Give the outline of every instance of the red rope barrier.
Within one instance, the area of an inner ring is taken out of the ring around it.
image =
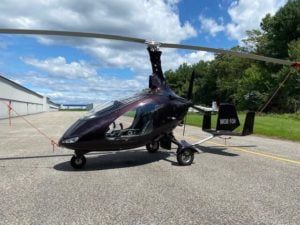
[[[9,101],[8,108],[9,124],[11,128],[11,113],[12,109],[11,105],[11,101]]]
[[[50,144],[51,144],[53,148],[53,152],[55,150],[55,146],[58,146],[58,143],[56,142],[50,137],[46,134],[33,124],[29,121],[23,116],[16,112],[11,106],[11,101],[9,101],[9,104],[5,103],[9,109],[9,122],[11,127],[11,111],[12,111],[18,116],[22,118],[22,119],[39,133],[47,139],[50,140]]]
[[[292,64],[292,67],[300,69],[300,62],[296,62]]]
[[[277,94],[280,89],[284,86],[285,82],[289,79],[293,72],[294,71],[290,71],[285,77],[283,81],[281,82],[277,88],[269,98],[265,104],[260,108],[259,113],[260,115],[263,112],[273,99]]]

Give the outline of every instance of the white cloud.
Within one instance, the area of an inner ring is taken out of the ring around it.
[[[115,78],[106,78],[98,76],[96,77],[84,79],[82,78],[78,78],[75,80],[69,80],[59,79],[56,77],[46,76],[42,73],[30,72],[25,75],[15,75],[14,79],[18,79],[22,84],[22,85],[34,87],[35,91],[42,94],[46,95],[51,98],[54,102],[61,103],[68,103],[73,102],[82,103],[101,102],[119,98],[122,97],[127,96],[140,91],[148,85],[143,82],[133,79],[123,80]]]
[[[1,12],[0,17],[0,26],[14,28],[47,29],[65,30],[84,31],[132,36],[164,42],[170,42],[179,43],[183,40],[196,36],[197,32],[188,21],[181,23],[176,8],[177,0],[138,0],[134,1],[130,0],[114,1],[98,0],[100,1],[88,0],[84,1],[78,0],[53,0],[49,1],[39,0],[28,0],[24,3],[17,0],[2,0],[0,7]],[[148,58],[145,46],[123,42],[108,41],[92,39],[43,37],[39,35],[38,40],[43,44],[66,44],[80,49],[94,56],[101,66],[124,68],[130,68],[133,70],[149,69],[151,67],[145,66],[148,62]]]
[[[25,1],[13,0],[2,0],[0,6],[0,27],[36,29],[48,29],[93,32],[131,36],[164,42],[177,43],[197,35],[195,28],[188,21],[180,22],[177,5],[180,0],[113,0],[109,1],[103,0],[96,1],[92,0],[29,0]],[[64,56],[58,56],[53,58],[41,59],[34,58],[34,53],[29,57],[23,57],[22,60],[39,72],[27,73],[28,79],[23,78],[22,82],[30,82],[44,93],[53,96],[54,100],[71,99],[81,99],[82,95],[86,101],[107,98],[115,98],[141,90],[147,86],[147,76],[152,72],[148,54],[146,50],[146,46],[124,42],[89,39],[53,37],[36,37],[41,44],[54,45],[67,45],[79,49],[92,56],[94,62],[76,61],[69,62]],[[203,52],[181,54],[172,49],[163,49],[162,61],[164,70],[174,69],[184,62],[189,64],[198,62],[200,60],[211,60],[214,55]],[[129,78],[123,79],[117,78],[112,73],[110,78],[104,77],[97,73],[97,69],[104,68],[129,68],[135,75]],[[82,83],[74,85],[74,80]]]
[[[141,73],[132,78],[122,79],[112,75],[110,76],[104,76],[98,73],[96,69],[89,64],[83,61],[76,61],[68,62],[64,57],[60,56],[55,58],[48,58],[43,60],[39,60],[34,58],[27,58],[21,59],[27,64],[39,71],[40,72],[30,71],[26,75],[22,74],[17,75],[13,78],[24,85],[29,85],[33,87],[39,92],[48,96],[54,101],[59,103],[76,102],[88,103],[91,102],[100,102],[127,96],[140,91],[148,86],[148,75],[151,73],[145,74]],[[171,50],[162,56],[162,60],[164,63],[163,68],[168,69],[175,69],[179,65],[183,63],[191,64],[196,63],[200,60],[211,60],[215,57],[212,54],[204,52],[194,52],[181,55],[173,54]]]
[[[175,54],[171,52],[169,54],[168,50],[165,54],[162,55],[163,69],[167,70],[170,69],[174,69],[178,68],[178,66],[184,63],[188,64],[189,65],[197,63],[201,60],[206,61],[210,61],[214,59],[214,54],[200,51],[183,54],[184,55]]]
[[[221,24],[212,18],[209,18],[202,15],[199,16],[199,19],[201,27],[201,31],[209,34],[214,37],[220,32],[225,32],[231,39],[240,41],[247,36],[245,31],[253,29],[259,29],[261,21],[269,12],[272,15],[276,13],[277,10],[285,4],[287,0],[241,0],[237,1],[233,1],[229,7],[227,11],[231,20],[227,24],[223,24],[223,19],[221,16],[220,20],[222,21]],[[220,9],[220,3],[219,6]]]
[[[225,30],[225,27],[223,25],[219,25],[215,20],[211,18],[207,18],[202,15],[199,18],[199,19],[201,26],[201,31],[208,33],[214,37],[215,37],[217,33]]]
[[[138,36],[142,38],[147,38],[162,41],[178,42],[185,39],[196,35],[196,30],[187,22],[181,25],[178,14],[174,12],[170,6],[178,3],[178,1],[148,0],[139,0],[133,1],[129,0],[115,1],[98,0],[100,1],[88,0],[84,1],[78,0],[53,0],[49,1],[39,0],[28,0],[23,3],[18,0],[2,0],[0,7],[1,12],[0,19],[0,25],[7,27],[23,28],[75,30],[127,35]]]
[[[82,78],[86,78],[94,76],[98,75],[97,74],[97,72],[95,68],[90,65],[89,65],[84,61],[67,63],[66,59],[64,57],[60,56],[59,57],[53,58],[49,58],[45,60],[40,60],[33,58],[23,58],[22,60],[27,64],[33,66],[38,69],[42,70],[52,75],[69,79],[81,77]]]
[[[257,0],[242,0],[238,1],[234,1],[228,9],[228,13],[231,18],[231,22],[226,25],[226,31],[230,38],[238,40],[245,38],[247,30],[258,29],[261,21],[267,13],[273,14],[282,6],[286,3],[286,0],[263,0],[265,1]]]
[[[83,61],[77,62],[75,61],[68,63],[64,57],[60,56],[56,58],[49,58],[44,60],[40,60],[33,58],[29,58],[23,59],[25,62],[40,71],[38,72],[30,71],[24,76],[17,75],[14,79],[18,79],[22,84],[29,84],[34,87],[42,93],[50,97],[55,101],[60,102],[65,102],[69,100],[76,103],[80,99],[81,102],[96,102],[109,100],[137,92],[146,87],[148,83],[141,79],[122,79],[112,76],[108,77],[104,77],[99,74],[95,68]]]

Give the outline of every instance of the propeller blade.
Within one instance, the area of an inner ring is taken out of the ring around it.
[[[195,77],[195,71],[193,70],[190,80],[189,85],[187,96],[188,101],[189,100],[192,100],[193,90],[194,81]]]
[[[0,33],[11,34],[20,34],[37,35],[41,35],[62,36],[76,37],[93,38],[98,38],[102,39],[115,40],[131,42],[145,44],[146,40],[144,39],[129,37],[125,36],[115,35],[96,33],[82,32],[65,31],[45,30],[39,30],[19,29],[0,29]]]
[[[203,51],[216,53],[221,54],[226,54],[238,57],[251,59],[268,62],[283,65],[294,66],[296,62],[292,62],[288,60],[285,60],[258,55],[250,53],[238,52],[230,50],[200,46],[187,45],[167,43],[163,43],[151,41],[148,41],[144,39],[137,38],[125,36],[105,34],[84,32],[63,31],[47,30],[21,29],[14,29],[0,28],[0,33],[11,34],[18,34],[41,35],[65,36],[75,37],[96,38],[124,41],[138,43],[142,44],[155,45],[166,48],[170,48],[190,50]]]

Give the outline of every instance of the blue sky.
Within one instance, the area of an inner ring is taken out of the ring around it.
[[[274,14],[281,6],[285,4],[286,0],[241,0],[237,1],[227,0],[144,0],[98,1],[88,0],[84,1],[76,0],[29,0],[23,3],[17,0],[2,0],[0,4],[0,27],[14,28],[68,30],[94,32],[132,36],[153,40],[166,42],[208,46],[228,49],[240,43],[242,39],[246,37],[245,31],[249,29],[258,29],[260,21],[267,13]],[[0,35],[0,74],[5,76],[35,91],[48,96],[54,101],[60,103],[79,103],[100,102],[121,97],[132,94],[146,87],[148,76],[151,72],[150,64],[145,46],[127,43],[90,39],[68,38],[57,38],[42,36]],[[167,49],[162,49],[163,70],[175,69],[182,63],[192,64],[202,60],[210,60],[214,58],[213,54],[205,52],[178,51]]]

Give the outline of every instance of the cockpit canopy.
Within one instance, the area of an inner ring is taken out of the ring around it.
[[[98,105],[97,105],[91,110],[84,115],[82,119],[87,119],[97,117],[103,115],[107,113],[115,110],[121,106],[123,104],[119,101],[109,101],[102,104]]]
[[[118,138],[135,135],[143,135],[149,133],[153,130],[153,123],[156,113],[154,112],[162,106],[153,99],[148,96],[140,94],[129,98],[107,102],[103,104],[97,106],[86,114],[82,119],[87,119],[100,118],[104,117],[111,121],[108,125],[107,131],[105,133],[106,138]]]
[[[118,100],[109,101],[102,104],[97,105],[85,115],[84,114],[83,119],[86,119],[98,117],[105,115],[125,106],[135,102],[136,101],[141,100],[146,97],[144,96],[146,95],[140,94],[132,96],[131,97]]]

